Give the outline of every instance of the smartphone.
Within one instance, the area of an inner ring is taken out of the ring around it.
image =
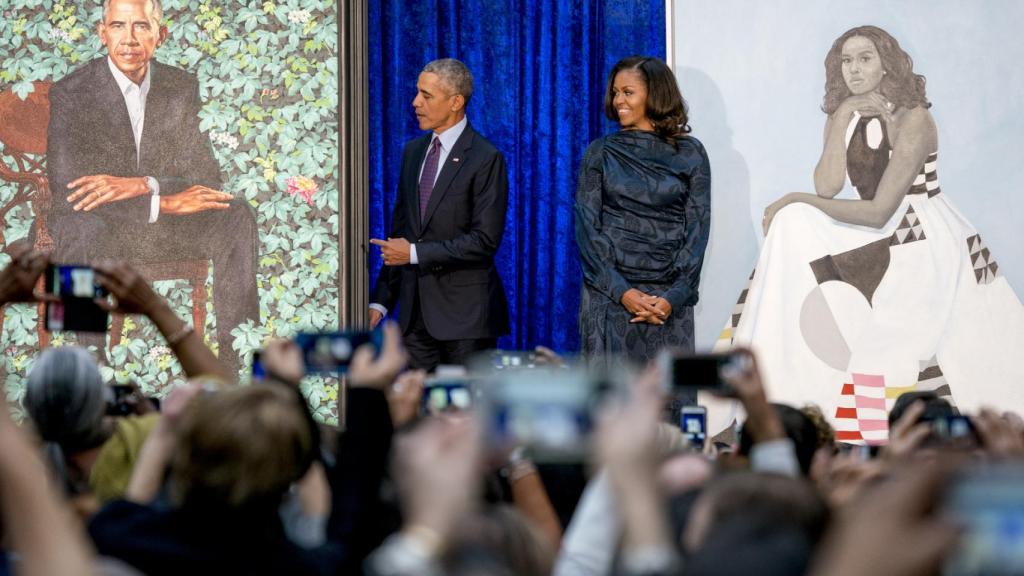
[[[297,335],[294,340],[302,351],[306,372],[310,374],[336,373],[341,374],[346,373],[354,352],[362,345],[369,344],[374,348],[375,354],[379,352],[382,342],[382,332],[378,330],[370,331],[357,331],[322,333],[302,333]]]
[[[90,266],[72,265],[50,265],[46,270],[44,284],[46,293],[60,298],[60,302],[49,302],[46,307],[45,320],[47,331],[62,331],[107,332],[109,313],[97,305],[94,299],[107,297],[107,291],[97,283],[95,271]]]
[[[266,371],[262,363],[260,350],[253,351],[251,367],[251,382],[256,383],[262,383],[266,378]]]
[[[538,369],[529,370],[502,370],[493,374],[481,384],[480,403],[489,445],[499,451],[523,446],[535,462],[550,462],[571,463],[583,461],[594,424],[594,415],[605,394],[605,387],[583,369]]]
[[[695,354],[684,353],[673,355],[671,361],[671,379],[670,383],[673,390],[693,393],[697,389],[703,389],[725,397],[734,397],[735,393],[722,376],[730,371],[745,371],[751,369],[749,357],[743,354],[726,353],[722,354]]]
[[[106,407],[106,414],[109,416],[126,416],[137,413],[137,406],[140,400],[132,397],[133,392],[137,389],[138,386],[113,384],[115,385],[108,385],[105,393]],[[148,400],[156,410],[160,410],[160,399],[156,397],[149,397],[144,400]]]
[[[469,379],[464,377],[447,377],[441,376],[427,379],[424,383],[421,405],[421,412],[425,415],[438,415],[443,413],[464,411],[470,409],[474,403],[473,397],[474,389]]]
[[[689,445],[699,450],[703,450],[707,437],[707,409],[702,406],[683,406],[680,410],[680,428]]]
[[[491,365],[496,370],[519,369],[535,368],[539,366],[536,353],[531,351],[518,351],[496,350],[491,352]]]
[[[108,385],[106,397],[107,403],[106,414],[112,416],[126,416],[135,412],[134,407],[128,402],[128,398],[132,393],[132,387],[127,385]]]
[[[959,528],[961,536],[955,551],[947,562],[943,575],[958,576],[981,574],[1024,574],[1024,464],[1017,462],[1004,462],[997,464],[984,465],[976,463],[955,478],[946,492],[943,507],[945,516]]]

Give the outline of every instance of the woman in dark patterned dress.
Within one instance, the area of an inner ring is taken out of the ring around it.
[[[690,135],[685,104],[670,68],[657,58],[631,57],[618,62],[609,76],[605,98],[606,117],[619,122],[623,130],[591,142],[581,163],[575,210],[575,232],[584,277],[579,318],[582,352],[590,358],[627,359],[635,364],[645,363],[665,346],[692,350],[694,337],[693,307],[698,298],[698,283],[710,227],[710,169],[708,157],[701,143]]]

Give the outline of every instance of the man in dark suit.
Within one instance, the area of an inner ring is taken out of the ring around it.
[[[109,56],[90,61],[54,84],[50,91],[51,113],[48,137],[47,165],[53,198],[50,220],[56,242],[55,259],[68,263],[87,263],[108,258],[147,263],[195,259],[213,259],[213,290],[220,358],[236,371],[240,363],[229,331],[247,319],[259,319],[255,272],[257,229],[252,209],[244,200],[222,192],[219,166],[213,156],[208,137],[199,128],[198,80],[188,72],[150,60],[158,46],[166,39],[167,29],[161,25],[162,11],[159,0],[107,0],[97,33]]]
[[[496,338],[509,332],[507,301],[494,261],[504,231],[508,190],[505,161],[501,153],[469,125],[464,112],[473,90],[473,78],[464,64],[449,58],[428,63],[419,76],[413,105],[421,129],[431,132],[407,143],[404,150],[391,230],[387,240],[374,239],[370,242],[381,247],[384,264],[371,299],[370,322],[374,327],[397,302],[400,307],[400,323],[412,367],[431,370],[439,364],[463,364],[472,353],[496,347]]]

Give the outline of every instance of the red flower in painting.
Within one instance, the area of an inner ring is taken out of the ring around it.
[[[293,176],[286,180],[288,194],[292,196],[299,195],[309,204],[313,203],[312,198],[313,194],[317,192],[319,188],[315,181],[309,178],[302,176]]]

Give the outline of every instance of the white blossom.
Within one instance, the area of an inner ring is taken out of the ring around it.
[[[309,21],[310,17],[310,12],[307,10],[293,10],[288,13],[288,19],[291,23],[296,24],[305,24]]]

